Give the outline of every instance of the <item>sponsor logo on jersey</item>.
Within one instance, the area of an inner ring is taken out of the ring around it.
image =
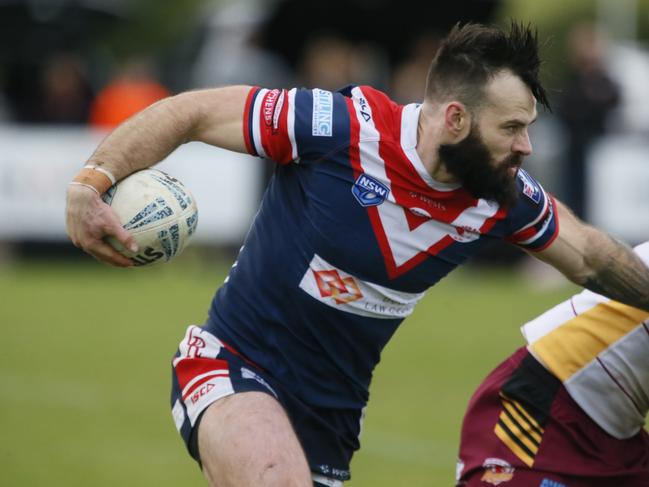
[[[449,233],[450,237],[456,241],[461,243],[465,243],[477,240],[480,236],[480,232],[476,229],[471,227],[465,226],[455,227],[455,232]]]
[[[428,206],[434,209],[441,211],[445,211],[447,210],[446,206],[442,203],[422,194],[410,190],[409,194],[411,198],[416,199],[424,203]]]
[[[424,209],[416,207],[411,207],[409,208],[410,212],[419,217],[431,219],[431,214],[427,211]]]
[[[521,180],[523,184],[523,193],[535,203],[539,203],[541,196],[541,192],[540,188],[529,176],[524,170],[518,170],[518,176]]]
[[[278,101],[280,97],[280,90],[275,89],[268,92],[264,98],[262,108],[263,117],[264,121],[267,126],[271,126],[273,123],[274,115],[277,110]]]
[[[425,293],[409,293],[383,287],[357,278],[328,263],[318,255],[314,255],[299,285],[301,289],[315,299],[335,309],[362,316],[381,319],[401,319],[411,314],[416,304]]]
[[[371,119],[371,115],[366,99],[362,97],[359,98],[360,113],[363,118],[365,122],[369,122]]]
[[[498,485],[504,482],[510,481],[513,477],[515,469],[507,462],[501,459],[495,458],[488,458],[483,462],[484,473],[480,480],[493,485]]]
[[[285,92],[282,90],[276,104],[273,112],[272,125],[272,132],[275,133],[279,130],[279,120],[285,99]]]
[[[381,205],[388,196],[390,191],[387,186],[386,186],[374,178],[364,173],[357,178],[357,179],[352,187],[352,193],[361,206],[365,207]]]
[[[321,297],[332,297],[336,304],[348,303],[362,298],[363,296],[354,278],[350,276],[342,278],[337,270],[326,270],[320,271],[312,270],[313,274],[315,278]]]
[[[322,136],[331,137],[332,135],[333,121],[333,96],[331,92],[319,89],[313,89],[313,106],[312,129],[312,136]]]
[[[562,483],[549,479],[545,478],[547,479],[543,479],[539,487],[566,487],[566,485]]]

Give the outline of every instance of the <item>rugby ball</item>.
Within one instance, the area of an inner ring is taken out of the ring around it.
[[[114,210],[124,228],[134,236],[139,248],[137,254],[128,250],[112,237],[108,237],[107,241],[117,250],[131,259],[136,266],[146,266],[169,261],[180,253],[186,246],[196,230],[198,218],[198,212],[195,200],[187,188],[177,179],[161,171],[154,169],[146,169],[134,173],[118,182],[102,195],[102,200]]]

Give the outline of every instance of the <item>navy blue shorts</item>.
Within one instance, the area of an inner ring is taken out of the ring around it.
[[[288,391],[269,374],[245,358],[233,348],[198,326],[189,326],[173,360],[171,403],[173,418],[191,456],[200,463],[196,434],[202,414],[210,404],[222,397],[236,393],[254,391],[266,393],[276,398],[285,409],[304,450],[315,480],[321,485],[340,486],[341,482],[350,478],[349,464],[353,453],[358,449],[362,415],[362,410],[318,408],[309,405]]]

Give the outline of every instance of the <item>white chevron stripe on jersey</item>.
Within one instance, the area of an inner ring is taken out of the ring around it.
[[[400,267],[419,254],[426,251],[447,236],[453,237],[457,235],[456,227],[479,230],[486,221],[498,212],[498,204],[480,199],[477,206],[465,209],[451,225],[431,219],[411,230],[405,215],[406,209],[396,202],[393,191],[390,192],[386,201],[376,207],[384,234],[388,243],[392,258],[396,266]],[[371,106],[367,102],[360,88],[356,87],[352,90],[354,106],[360,127],[359,146],[360,164],[364,172],[391,188],[391,182],[386,173],[385,162],[379,154],[380,135],[373,122]]]

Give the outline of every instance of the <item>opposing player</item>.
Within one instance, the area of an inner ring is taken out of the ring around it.
[[[358,445],[370,380],[384,346],[427,289],[490,242],[504,239],[551,263],[576,282],[634,306],[649,309],[649,272],[630,249],[577,219],[519,166],[532,150],[527,130],[536,117],[536,102],[548,104],[538,77],[539,62],[536,37],[528,28],[513,25],[510,33],[473,24],[453,29],[432,62],[424,103],[400,106],[372,87],[352,86],[337,92],[314,89],[274,90],[240,86],[189,92],[161,101],[119,127],[99,146],[68,192],[67,229],[73,242],[100,260],[125,267],[131,263],[101,240],[111,234],[128,246],[132,241],[97,195],[110,185],[106,172],[118,179],[161,160],[182,143],[193,140],[274,160],[279,163],[236,263],[214,298],[204,327],[189,326],[174,362],[172,406],[174,420],[192,456],[199,461],[210,484],[222,486],[266,485],[273,486],[339,485],[350,477],[349,462]]]
[[[518,350],[491,373],[479,387],[470,402],[464,421],[461,439],[457,486],[470,487],[505,484],[509,487],[644,487],[649,485],[649,436],[643,428],[649,408],[649,313],[585,290],[521,327],[528,345]],[[649,264],[649,241],[634,249]]]

